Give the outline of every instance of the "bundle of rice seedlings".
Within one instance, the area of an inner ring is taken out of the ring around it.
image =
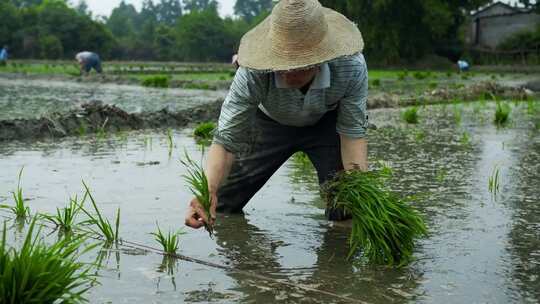
[[[91,225],[94,225],[98,228],[96,229],[89,227],[91,233],[98,236],[103,238],[107,243],[117,243],[120,241],[119,234],[120,210],[118,207],[115,220],[115,225],[113,226],[109,220],[103,216],[98,208],[94,198],[93,197],[88,186],[83,181],[83,185],[86,191],[85,194],[90,200],[96,215],[92,214],[82,206],[81,210],[88,216],[89,220],[85,222]]]
[[[502,126],[506,124],[509,120],[511,109],[509,105],[504,103],[497,102],[497,105],[495,114],[494,123],[498,126]]]
[[[61,239],[50,245],[46,245],[41,239],[39,228],[35,233],[36,217],[31,223],[23,244],[19,249],[8,247],[6,243],[6,224],[4,223],[2,237],[0,241],[0,303],[74,303],[87,302],[84,294],[95,280],[95,276],[89,273],[91,267],[76,260],[83,254],[91,250],[94,246],[83,247],[84,239],[80,238],[76,240]]]
[[[325,185],[323,192],[328,202],[336,208],[344,208],[346,212],[352,215],[352,229],[349,240],[350,249],[349,258],[355,254],[361,248],[364,255],[370,263],[402,266],[411,260],[413,251],[415,238],[427,234],[427,230],[422,218],[413,208],[387,189],[384,184],[385,175],[378,172],[363,172],[356,170],[338,174],[335,179]]]
[[[419,119],[418,118],[418,108],[415,106],[407,108],[405,111],[402,112],[402,116],[405,121],[410,124],[414,124],[418,123]]]
[[[189,185],[191,191],[195,196],[199,202],[202,206],[205,213],[208,218],[205,219],[205,227],[211,238],[213,235],[213,228],[211,224],[209,224],[209,218],[211,214],[211,198],[209,189],[208,184],[208,180],[206,175],[202,167],[191,159],[187,153],[185,153],[185,160],[181,160],[181,163],[185,166],[187,170],[187,174],[183,175],[184,178]]]
[[[194,136],[200,139],[203,139],[207,140],[212,139],[212,133],[216,127],[215,123],[211,122],[200,123],[195,129],[194,132]]]

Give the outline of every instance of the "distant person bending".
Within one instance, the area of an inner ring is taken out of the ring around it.
[[[6,44],[0,51],[0,66],[5,66],[7,64],[8,56],[8,47]]]
[[[92,68],[98,73],[102,73],[101,61],[99,55],[95,53],[86,51],[78,53],[75,57],[75,58],[79,64],[81,74],[88,74]]]
[[[460,73],[461,72],[465,72],[469,70],[469,66],[470,67],[468,62],[464,60],[458,60],[457,65]]]

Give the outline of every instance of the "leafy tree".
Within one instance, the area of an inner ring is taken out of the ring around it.
[[[183,16],[182,23],[175,28],[177,44],[176,45],[180,59],[187,61],[205,61],[228,60],[233,52],[233,45],[230,35],[225,29],[223,21],[219,16],[215,10],[211,9],[200,11],[193,11],[188,14]]]
[[[115,37],[121,38],[130,37],[134,37],[135,33],[135,25],[137,20],[138,14],[134,6],[130,4],[127,4],[122,0],[118,7],[114,8],[110,16],[107,20],[106,24],[109,29]]]
[[[40,37],[40,41],[41,55],[42,58],[51,59],[58,59],[62,58],[64,50],[60,39],[53,35],[46,35]]]
[[[11,45],[13,44],[13,40],[12,36],[15,31],[20,27],[21,19],[16,7],[11,3],[7,1],[0,1],[0,47],[6,44]]]
[[[170,26],[174,25],[177,21],[182,15],[182,8],[179,0],[161,0],[159,4],[156,7],[156,13],[157,21]]]
[[[198,11],[212,10],[216,12],[217,12],[218,5],[216,0],[183,0],[184,8],[186,10],[191,12]]]
[[[272,6],[272,0],[237,0],[234,7],[234,13],[244,19],[248,22],[251,22],[254,18],[258,16],[262,13],[271,10]]]

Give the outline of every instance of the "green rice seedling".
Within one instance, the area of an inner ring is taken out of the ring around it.
[[[84,294],[95,280],[95,276],[90,274],[91,266],[76,261],[79,257],[95,247],[94,245],[84,246],[85,238],[78,238],[77,240],[61,239],[50,245],[45,244],[41,239],[39,227],[35,233],[36,217],[31,222],[22,246],[18,248],[11,248],[7,246],[6,235],[7,231],[5,222],[3,229],[0,245],[0,303],[73,303],[88,302]]]
[[[176,253],[179,247],[179,236],[184,233],[182,231],[178,231],[174,233],[169,230],[167,234],[168,235],[163,234],[160,228],[158,223],[156,221],[157,231],[157,232],[150,233],[155,237],[156,241],[161,244],[164,252],[171,255]]]
[[[428,76],[428,75],[419,71],[417,71],[413,73],[413,77],[418,80],[422,80],[427,78]]]
[[[449,78],[453,77],[452,76],[452,72],[448,71],[446,73],[446,77]]]
[[[500,183],[500,169],[497,167],[496,166],[493,170],[492,175],[489,177],[488,182],[488,188],[491,194],[492,193],[493,195],[497,195],[499,191]]]
[[[297,167],[302,168],[309,169],[313,168],[312,162],[311,161],[308,156],[305,152],[300,151],[293,154],[292,158],[293,162]]]
[[[415,141],[420,142],[421,142],[425,139],[426,135],[426,132],[422,129],[415,129],[413,133],[414,135]]]
[[[363,172],[357,170],[339,173],[334,180],[326,184],[323,192],[327,201],[335,208],[344,208],[345,212],[352,215],[352,228],[349,240],[350,251],[348,257],[352,257],[360,248],[370,263],[402,266],[409,262],[412,258],[414,246],[414,239],[427,234],[427,229],[421,216],[408,204],[387,189],[384,184],[384,180],[388,177],[376,172]]]
[[[509,105],[505,103],[497,102],[497,105],[495,113],[494,123],[498,126],[504,126],[509,120],[509,114],[510,116],[511,109]]]
[[[418,123],[418,108],[415,106],[407,108],[403,113],[402,111],[402,116],[405,121],[410,124],[414,124]]]
[[[194,136],[200,139],[208,140],[212,138],[212,133],[216,127],[215,123],[211,122],[200,123],[195,129],[194,132]]]
[[[211,238],[213,235],[213,228],[212,224],[209,224],[209,218],[211,215],[211,199],[207,177],[202,167],[198,164],[192,160],[186,152],[185,155],[185,159],[180,162],[185,166],[187,170],[187,174],[183,175],[184,179],[188,184],[191,191],[195,196],[199,202],[201,204],[206,215],[208,217],[205,222],[205,227]]]
[[[381,80],[379,79],[375,79],[373,80],[372,80],[371,84],[373,85],[371,86],[378,87],[381,85]]]
[[[96,226],[97,230],[90,228],[90,230],[93,234],[98,235],[104,239],[108,243],[118,243],[119,239],[120,210],[118,207],[116,215],[115,223],[114,228],[108,219],[103,217],[100,212],[92,195],[87,185],[83,181],[83,185],[86,191],[85,195],[87,195],[91,202],[96,215],[93,215],[87,210],[83,207],[80,209],[88,216],[89,220],[88,223]]]
[[[440,169],[437,173],[436,178],[439,183],[441,183],[445,180],[447,175],[448,175],[448,171],[444,169]]]
[[[456,104],[454,104],[453,110],[453,114],[454,120],[457,125],[461,124],[462,118],[462,112],[460,106]]]
[[[469,146],[470,144],[470,136],[468,132],[466,131],[464,131],[461,136],[460,141],[461,145],[465,146]]]
[[[142,80],[141,85],[147,87],[164,88],[168,88],[170,85],[170,80],[168,76],[162,75],[157,75],[153,76],[150,76],[146,77]]]
[[[77,196],[71,197],[68,206],[61,209],[56,207],[56,215],[42,215],[45,219],[53,223],[56,227],[56,229],[60,229],[61,233],[68,233],[72,232],[79,223],[77,223],[77,218],[83,207],[85,201],[87,197],[88,192],[86,192],[83,197],[79,203]]]
[[[17,187],[16,191],[12,192],[14,202],[14,206],[6,205],[0,205],[0,208],[7,209],[11,211],[15,216],[17,220],[23,220],[27,218],[30,214],[30,210],[28,206],[27,206],[23,197],[23,193],[21,185],[21,180],[24,167],[19,171]]]

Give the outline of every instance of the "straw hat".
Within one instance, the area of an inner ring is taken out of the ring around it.
[[[273,9],[271,15],[242,37],[238,54],[238,61],[241,66],[257,70],[274,71],[283,71],[304,68],[319,64],[343,56],[352,55],[363,50],[364,43],[361,34],[355,24],[339,13],[324,7],[316,0],[281,0]]]

